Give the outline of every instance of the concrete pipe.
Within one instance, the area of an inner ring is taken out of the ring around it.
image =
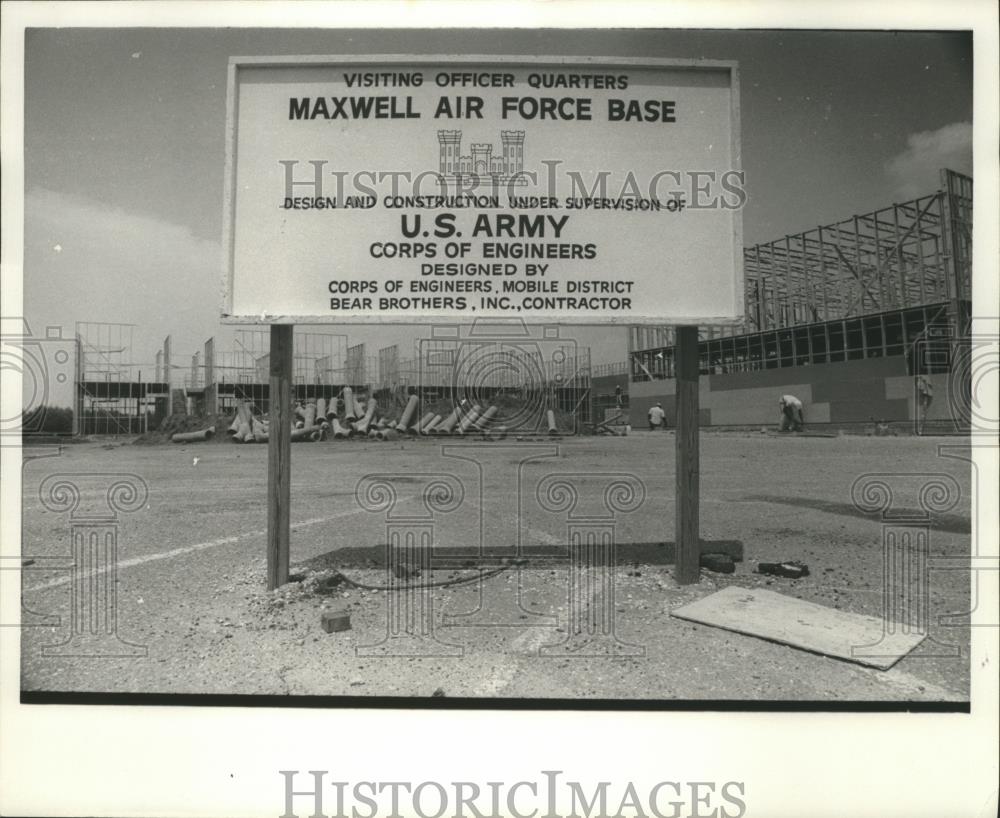
[[[398,439],[400,433],[395,429],[385,428],[387,429],[378,430],[378,439],[382,441],[392,441]]]
[[[349,422],[355,420],[357,417],[355,410],[355,404],[352,387],[344,386],[342,393],[342,397],[344,408],[343,420]]]
[[[268,421],[262,421],[255,419],[252,429],[253,441],[259,443],[265,443],[269,441],[269,437],[270,425]]]
[[[321,420],[326,418],[326,399],[320,396],[316,401],[316,418]]]
[[[459,411],[457,407],[442,421],[435,426],[435,433],[441,435],[450,434],[455,426],[459,416]]]
[[[377,407],[377,402],[373,399],[369,399],[365,413],[361,420],[355,424],[355,431],[362,434],[367,434],[368,430],[373,424],[374,417]]]
[[[311,441],[315,439],[312,435],[318,435],[318,430],[314,428],[301,428],[292,430],[291,435],[291,442]]]
[[[476,419],[473,425],[474,428],[485,431],[498,411],[498,406],[492,405]]]
[[[174,433],[171,437],[172,442],[178,443],[191,442],[200,442],[209,440],[215,435],[215,427],[211,426],[203,430],[183,433]]]
[[[433,434],[435,429],[442,419],[439,414],[434,414],[430,421],[422,425],[421,433],[425,435],[429,435]]]
[[[351,430],[341,425],[338,418],[334,418],[331,423],[331,427],[334,439],[345,439],[349,438],[351,434]]]
[[[236,413],[232,423],[227,431],[227,435],[231,437],[239,436],[242,425],[252,426],[253,418],[248,408],[244,402],[240,402],[237,406]]]
[[[355,399],[354,404],[355,415],[357,418],[361,418],[364,416],[366,407],[366,402],[362,400]]]
[[[408,429],[417,410],[418,399],[416,395],[411,395],[399,422],[396,426],[397,431],[404,432]]]
[[[252,425],[253,417],[249,407],[246,403],[241,401],[238,406],[237,411],[237,415],[241,421],[247,424],[248,426]]]
[[[303,428],[310,429],[314,427],[317,415],[317,406],[313,403],[309,403],[304,407],[303,420]]]
[[[548,434],[553,435],[558,435],[559,431],[556,423],[554,410],[547,410],[547,414]]]
[[[333,418],[337,417],[338,411],[338,401],[337,397],[333,397],[328,401],[326,409],[326,417],[328,421],[332,421]]]
[[[475,422],[479,416],[482,407],[478,404],[475,404],[461,420],[458,427],[458,433],[462,434],[466,433]]]
[[[428,412],[414,425],[413,430],[415,433],[422,434],[424,433],[424,427],[431,421],[434,416],[434,412]]]
[[[486,433],[491,440],[504,440],[508,431],[506,426],[498,426],[491,429]]]
[[[367,435],[369,439],[377,439],[378,435],[381,430],[375,427],[371,427],[368,431]]]
[[[378,420],[375,426],[377,429],[381,429],[385,428],[389,425],[391,425],[391,421],[388,421],[386,417],[382,415]]]

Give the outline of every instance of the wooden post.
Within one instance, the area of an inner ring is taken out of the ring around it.
[[[699,383],[698,328],[694,326],[678,326],[676,330],[675,361],[676,381],[676,515],[675,525],[676,557],[674,577],[678,584],[696,583],[700,577],[699,515]]]
[[[289,566],[290,511],[291,394],[293,361],[293,325],[271,325],[269,362],[270,368],[269,397],[270,429],[268,444],[268,520],[267,560],[267,590],[271,590],[288,582]]]

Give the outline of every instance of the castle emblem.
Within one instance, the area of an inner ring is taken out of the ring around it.
[[[501,150],[498,156],[493,154],[494,145],[486,143],[472,143],[470,154],[462,155],[461,150],[462,130],[438,130],[439,152],[439,171],[442,184],[461,183],[463,178],[475,176],[482,180],[490,179],[494,184],[526,185],[528,181],[522,176],[524,131],[501,130]]]

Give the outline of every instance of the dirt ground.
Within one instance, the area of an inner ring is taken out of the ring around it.
[[[805,437],[705,432],[701,444],[701,528],[703,541],[744,553],[733,575],[703,571],[698,584],[677,586],[669,559],[674,527],[674,439],[672,433],[637,432],[629,436],[470,444],[459,440],[297,443],[293,445],[291,568],[307,577],[268,594],[265,590],[266,445],[135,445],[121,440],[25,451],[23,474],[23,536],[25,621],[22,640],[22,688],[29,691],[632,699],[670,700],[966,701],[969,688],[968,627],[940,622],[940,617],[970,610],[968,570],[931,571],[923,604],[931,635],[887,672],[671,617],[670,610],[727,586],[760,587],[846,611],[883,615],[883,519],[854,505],[851,486],[865,475],[894,486],[893,511],[910,513],[919,508],[919,484],[937,473],[952,477],[962,493],[956,505],[929,518],[929,556],[959,558],[970,553],[970,475],[967,440],[957,438]],[[40,494],[45,477],[62,474],[81,490],[78,515],[99,511],[112,475],[126,474],[149,491],[143,507],[117,515],[116,636],[146,655],[124,658],[44,653],[98,614],[71,608],[71,513],[47,509]],[[317,587],[316,580],[338,571],[364,585],[388,584],[385,542],[401,529],[432,537],[434,559],[419,581],[462,580],[501,566],[519,542],[529,561],[475,581],[438,588],[421,596],[344,586]],[[571,572],[566,547],[571,530],[613,531],[618,559],[607,575],[598,566]],[[601,640],[576,633],[582,612],[570,599],[587,599],[607,622]],[[758,561],[806,562],[810,575],[796,580],[754,574]],[[424,639],[402,643],[399,617],[424,611]],[[352,629],[328,634],[321,627],[321,614],[347,605]],[[609,577],[614,596],[601,606],[602,577]],[[615,482],[631,487],[616,496],[607,486]]]

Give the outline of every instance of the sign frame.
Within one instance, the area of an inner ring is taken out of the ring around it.
[[[528,57],[521,55],[431,55],[394,54],[390,55],[342,55],[230,56],[227,75],[223,226],[222,303],[220,321],[224,324],[261,325],[290,324],[327,324],[370,325],[377,324],[468,323],[496,318],[480,313],[445,314],[429,313],[389,315],[380,313],[304,315],[264,314],[251,316],[232,314],[232,300],[235,271],[236,179],[239,72],[241,68],[271,68],[314,67],[356,69],[361,70],[379,65],[437,66],[441,65],[494,67],[507,69],[548,68],[594,70],[656,69],[729,72],[731,170],[742,173],[742,149],[740,119],[740,80],[737,60],[717,60],[572,56]],[[678,323],[690,325],[739,325],[745,320],[745,284],[743,266],[743,241],[742,208],[733,209],[731,236],[734,272],[732,313],[720,316],[702,315],[667,318],[662,315],[569,315],[545,312],[523,319],[535,323],[570,325],[624,325],[659,326]]]

